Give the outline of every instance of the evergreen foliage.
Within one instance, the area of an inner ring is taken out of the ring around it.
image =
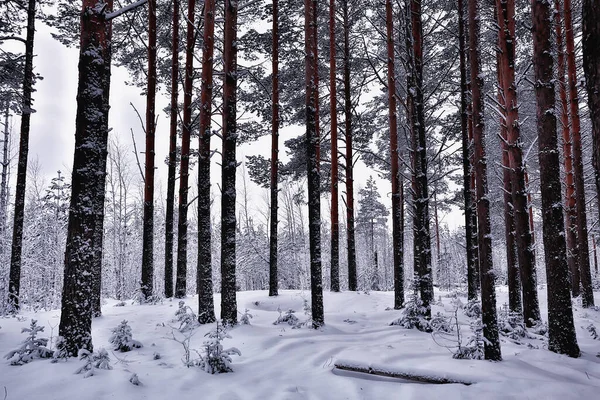
[[[123,320],[117,327],[112,330],[112,334],[109,339],[109,343],[113,344],[114,350],[124,352],[130,351],[135,348],[139,348],[144,347],[139,341],[132,339],[132,335],[131,328],[126,320]]]
[[[75,371],[75,375],[76,374],[84,373],[84,379],[95,375],[96,368],[97,369],[111,370],[113,368],[110,364],[110,358],[107,351],[103,348],[102,348],[97,352],[92,353],[85,349],[79,349],[78,356],[79,360],[83,361],[83,365]]]
[[[225,350],[221,342],[227,338],[231,338],[225,327],[217,322],[216,328],[205,335],[209,339],[204,342],[204,352],[198,364],[199,367],[206,372],[211,374],[233,372],[231,367],[232,361],[231,356],[236,355],[241,356],[241,352],[237,348],[233,347]]]
[[[29,328],[22,328],[22,333],[28,333],[28,335],[18,348],[10,351],[4,357],[9,360],[10,365],[23,365],[35,359],[46,358],[52,357],[53,352],[47,348],[48,342],[48,338],[38,338],[37,336],[39,333],[44,331],[44,326],[37,326],[37,320],[32,319]]]

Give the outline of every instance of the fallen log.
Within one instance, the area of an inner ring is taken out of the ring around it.
[[[410,371],[404,371],[394,368],[372,364],[367,364],[367,365],[356,362],[345,360],[337,360],[334,364],[334,368],[341,370],[362,373],[379,376],[401,379],[420,383],[437,384],[457,384],[470,385],[476,383],[459,378],[447,375],[442,376],[433,374],[425,371],[412,370]]]

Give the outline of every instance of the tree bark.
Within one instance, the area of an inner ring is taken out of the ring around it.
[[[345,156],[346,190],[347,232],[348,281],[348,289],[351,291],[357,291],[357,273],[356,250],[355,234],[354,199],[353,157],[353,138],[351,90],[350,44],[349,41],[350,33],[348,4],[348,0],[343,0],[342,20],[344,33],[343,77],[344,87],[344,103],[346,155]]]
[[[487,360],[502,360],[498,331],[496,311],[495,276],[493,270],[490,216],[490,201],[488,197],[487,178],[487,161],[484,132],[483,76],[481,72],[479,45],[478,41],[480,37],[480,24],[477,0],[468,0],[470,55],[473,109],[474,146],[475,152],[475,171],[477,183],[476,191],[477,195],[478,229],[482,309],[482,319],[484,326],[483,333],[486,340],[484,347],[484,355]]]
[[[25,45],[25,63],[22,98],[20,135],[15,198],[15,207],[13,221],[13,232],[9,278],[9,290],[8,299],[15,312],[19,310],[19,302],[22,261],[22,249],[24,214],[26,189],[27,167],[29,144],[30,122],[33,111],[32,107],[34,40],[35,32],[36,0],[29,0],[27,12],[27,29]]]
[[[316,2],[312,0],[304,0],[306,69],[305,74],[306,96],[306,135],[307,157],[308,193],[309,223],[310,259],[312,315],[313,328],[317,329],[324,325],[323,299],[322,286],[320,227],[321,223],[320,212],[320,176],[318,168],[318,154],[319,142],[316,122],[318,117],[317,112],[318,88],[317,83],[318,67],[316,34],[317,34],[315,14],[316,10]]]
[[[153,295],[154,285],[153,281],[154,277],[153,247],[154,225],[154,185],[155,163],[155,104],[157,80],[156,27],[156,0],[148,0],[148,63],[146,103],[146,135],[144,187],[143,232],[142,266],[141,281],[141,293],[145,300]]]
[[[10,131],[9,132],[9,121],[10,103],[7,99],[5,107],[4,123],[2,160],[1,165],[2,167],[0,189],[0,236],[3,240],[6,229],[6,225],[8,205],[8,198],[9,194],[8,183],[8,168],[10,164],[8,156],[8,151]],[[0,253],[4,253],[5,247],[4,239],[0,245]]]
[[[179,58],[179,15],[180,9],[179,0],[174,0],[173,5],[172,36],[171,84],[170,124],[169,147],[167,188],[165,234],[165,259],[164,282],[164,293],[166,298],[170,298],[174,296],[173,285],[173,258],[174,236],[174,213],[175,191],[177,148],[178,98]]]
[[[330,0],[329,7],[330,65],[330,116],[331,120],[330,124],[331,136],[331,262],[330,271],[331,291],[336,292],[340,292],[339,263],[339,174],[338,149],[337,87],[336,70],[336,44],[335,27],[336,13],[335,0]]]
[[[387,57],[387,72],[388,76],[387,83],[388,89],[390,145],[390,154],[392,197],[392,229],[393,251],[394,289],[394,309],[401,309],[404,305],[404,276],[402,236],[400,231],[403,229],[402,224],[401,207],[400,203],[402,199],[399,161],[398,138],[398,133],[396,85],[395,62],[393,16],[393,9],[392,0],[386,0],[386,25]]]
[[[210,146],[211,138],[212,105],[213,85],[214,24],[215,14],[215,0],[205,0],[204,7],[204,22],[203,43],[201,89],[201,101],[199,125],[199,150],[198,173],[198,244],[197,277],[197,288],[199,300],[198,317],[199,323],[203,324],[215,322],[214,301],[213,294],[211,237],[211,183],[210,176],[211,150]]]
[[[565,25],[568,86],[568,93],[571,123],[571,133],[573,156],[573,166],[576,201],[577,231],[577,242],[582,293],[582,306],[585,308],[594,306],[594,298],[592,285],[588,239],[587,218],[584,175],[583,164],[581,130],[579,112],[579,101],[577,89],[577,77],[575,55],[574,30],[573,25],[571,0],[564,0],[564,21]]]
[[[515,230],[515,236],[523,297],[523,315],[526,326],[531,327],[535,322],[540,320],[540,313],[537,292],[537,281],[532,233],[529,224],[527,190],[525,182],[525,165],[523,159],[518,107],[517,90],[515,78],[515,22],[515,0],[496,0],[496,4],[499,29],[499,54],[502,77],[500,81],[505,105],[505,124],[507,133],[506,137],[510,171],[513,210]]]
[[[179,185],[178,228],[177,265],[175,295],[176,299],[185,297],[187,289],[187,238],[188,224],[187,220],[188,206],[189,178],[189,166],[192,114],[193,68],[195,41],[196,35],[194,22],[195,20],[195,0],[189,0],[188,3],[185,70],[184,85],[183,121]]]
[[[588,97],[588,106],[592,123],[593,146],[595,178],[597,193],[600,193],[600,85],[600,23],[600,9],[595,0],[583,0],[582,5],[582,26],[583,64],[586,81],[586,86]],[[599,207],[600,209],[600,196],[597,196]]]
[[[273,0],[272,61],[272,135],[271,158],[271,178],[270,187],[271,191],[270,218],[270,238],[269,279],[269,296],[278,296],[278,177],[278,168],[279,160],[278,156],[279,148],[279,50],[279,13],[278,0]]]
[[[564,223],[561,196],[560,172],[555,110],[555,100],[552,49],[551,18],[552,12],[550,2],[542,0],[532,0],[533,63],[535,74],[535,90],[537,105],[537,123],[543,226],[543,235],[547,276],[549,335],[549,350],[576,358],[579,353],[574,325],[568,278],[568,267],[566,257],[566,245],[564,235]]]
[[[577,234],[576,227],[577,223],[575,189],[573,167],[572,145],[571,136],[569,125],[569,115],[565,75],[566,65],[564,50],[564,43],[561,13],[556,11],[555,16],[556,42],[558,58],[557,63],[558,70],[557,74],[560,105],[563,146],[563,153],[565,180],[565,223],[566,241],[567,261],[570,273],[571,287],[572,296],[576,297],[580,295],[580,289],[579,256],[577,244]],[[560,0],[555,0],[555,9],[560,11],[561,7]]]
[[[235,43],[237,39],[237,17],[238,3],[234,0],[226,0],[225,5],[224,58],[224,73],[225,77],[224,88],[223,121],[222,182],[222,197],[221,208],[222,212],[221,225],[221,318],[224,324],[232,325],[237,323],[236,278],[236,214],[235,210],[236,204],[236,149],[237,133],[236,116],[237,96],[236,92],[237,86],[237,47]]]
[[[70,356],[77,356],[79,349],[93,350],[91,334],[92,304],[90,300],[93,290],[96,255],[94,250],[95,242],[104,214],[104,202],[108,132],[108,98],[107,83],[109,79],[110,69],[106,62],[110,59],[110,22],[105,21],[104,16],[106,11],[98,6],[97,0],[84,0],[82,4],[78,92],[77,97],[76,137],[72,177],[72,189],[65,256],[65,266],[59,334],[65,339],[65,349]]]
[[[409,0],[410,4],[407,8],[407,63],[408,67],[407,76],[407,102],[410,117],[409,121],[412,139],[413,165],[413,209],[414,257],[415,271],[419,279],[420,296],[429,317],[431,313],[430,305],[434,299],[431,259],[431,238],[429,224],[429,198],[427,168],[427,145],[426,141],[423,90],[423,33],[421,0]]]

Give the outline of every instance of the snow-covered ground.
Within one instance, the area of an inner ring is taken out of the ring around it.
[[[449,350],[436,344],[430,334],[388,325],[399,316],[399,311],[387,310],[393,303],[393,294],[388,292],[354,293],[324,293],[326,327],[316,331],[305,327],[294,329],[287,325],[272,325],[279,315],[278,308],[285,310],[292,308],[301,321],[307,318],[303,311],[304,298],[310,299],[310,292],[284,291],[276,298],[269,298],[266,291],[238,292],[238,308],[242,312],[247,308],[252,315],[251,325],[240,325],[229,331],[232,338],[224,341],[224,347],[237,347],[243,355],[233,357],[233,373],[210,375],[195,367],[187,368],[182,363],[183,347],[171,338],[178,301],[166,301],[161,305],[132,305],[128,301],[124,307],[115,307],[116,301],[109,299],[103,307],[103,316],[93,321],[93,339],[96,350],[104,346],[110,352],[113,370],[101,370],[89,378],[74,374],[82,362],[75,359],[53,364],[48,360],[36,360],[22,366],[10,366],[5,358],[0,361],[0,397],[8,400],[61,399],[140,399],[161,400],[208,399],[223,400],[246,399],[478,399],[600,399],[600,340],[593,340],[585,328],[592,322],[600,329],[600,312],[576,307],[575,314],[578,339],[583,355],[577,360],[546,351],[542,340],[528,339],[537,349],[502,339],[503,362],[453,360]],[[440,376],[451,376],[476,383],[472,385],[452,384],[441,385],[412,383],[395,379],[335,370],[334,363],[342,359],[365,365],[372,364],[405,371],[421,371]],[[25,312],[20,320],[13,318],[0,319],[0,356],[14,349],[25,338],[20,329],[28,326],[32,317],[45,327],[42,337],[57,336],[59,311],[35,313]],[[112,352],[108,340],[112,331],[124,319],[128,320],[135,338],[145,346],[127,353]],[[195,328],[190,348],[200,350],[206,334],[214,325]],[[435,294],[445,304],[435,306],[433,311],[451,311],[450,299],[442,292]],[[470,335],[467,318],[459,311],[463,335]],[[507,299],[506,289],[498,288],[498,302],[501,306]],[[540,290],[540,302],[545,320],[546,292]],[[128,381],[135,372],[142,384],[136,387]],[[187,298],[185,303],[196,310],[197,298]],[[596,292],[596,302],[600,304],[600,295]],[[160,353],[160,359],[154,359],[154,353]],[[217,294],[214,301],[219,305],[220,299]]]

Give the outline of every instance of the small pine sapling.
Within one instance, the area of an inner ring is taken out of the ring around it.
[[[199,325],[196,315],[190,307],[186,305],[184,301],[180,300],[178,304],[178,308],[175,314],[177,320],[180,324],[178,330],[181,332],[185,332],[193,329]]]
[[[102,347],[98,352],[92,353],[85,349],[80,349],[78,353],[79,359],[84,362],[82,366],[74,372],[77,374],[84,373],[84,379],[94,375],[96,369],[112,370],[112,366],[110,364],[110,358],[107,351]]]
[[[480,301],[476,299],[475,299],[468,301],[468,302],[464,307],[463,311],[466,316],[472,319],[475,318],[481,318],[482,314],[481,305]]]
[[[134,348],[140,348],[144,346],[138,341],[132,339],[132,335],[131,328],[128,324],[127,320],[123,320],[120,325],[113,329],[111,337],[109,339],[109,343],[115,345],[114,350],[124,352],[130,351]]]
[[[508,305],[505,303],[500,311],[498,319],[498,325],[499,333],[506,337],[510,338],[511,340],[516,341],[519,345],[519,340],[527,336],[527,332],[522,316],[518,313],[513,312],[509,310]]]
[[[454,329],[452,322],[453,317],[448,317],[439,312],[438,312],[431,318],[430,325],[432,332],[440,332],[451,333]]]
[[[432,332],[432,328],[429,321],[426,319],[427,310],[419,296],[418,285],[418,278],[416,277],[410,282],[410,294],[404,308],[401,312],[401,317],[391,322],[390,325],[395,326],[400,326],[406,329],[417,329],[424,332]]]
[[[484,345],[485,339],[483,335],[483,324],[481,319],[472,319],[470,323],[470,327],[473,334],[469,338],[466,345],[462,346],[460,342],[457,351],[453,355],[453,359],[468,359],[483,360],[484,356]]]
[[[589,332],[590,336],[595,340],[600,340],[600,333],[598,333],[597,329],[593,323],[590,323],[585,329]]]
[[[55,345],[55,349],[53,353],[51,362],[56,363],[61,360],[67,361],[69,357],[69,354],[66,348],[66,342],[63,336],[58,336],[56,339]]]
[[[279,313],[277,320],[273,322],[273,325],[284,324],[286,323],[291,326],[295,326],[299,324],[299,319],[294,315],[295,311],[291,309],[287,309],[289,310],[284,314],[282,314],[282,311],[279,307],[277,310]]]
[[[52,357],[53,352],[47,348],[48,342],[48,338],[38,338],[37,334],[44,331],[44,326],[37,326],[37,320],[32,319],[29,328],[22,328],[22,333],[28,333],[27,337],[17,349],[11,351],[5,355],[5,358],[9,360],[10,365],[22,365],[35,359]]]
[[[253,317],[252,313],[251,315],[248,309],[246,308],[244,313],[241,313],[240,324],[245,325],[251,325],[250,319],[254,318]]]
[[[241,357],[241,353],[237,348],[233,347],[228,349],[224,349],[221,343],[224,339],[231,338],[224,326],[217,321],[217,324],[215,329],[207,333],[208,340],[204,342],[204,353],[199,363],[199,367],[206,372],[211,374],[232,372],[234,370],[231,367],[232,361],[231,356],[235,354]]]

